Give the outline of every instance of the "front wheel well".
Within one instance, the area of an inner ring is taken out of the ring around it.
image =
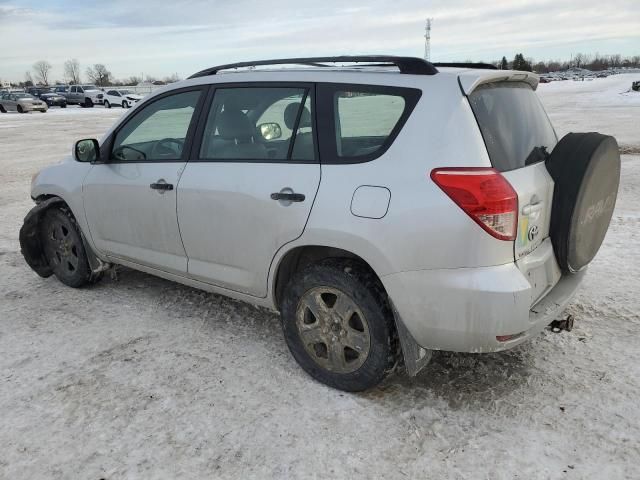
[[[312,245],[295,248],[286,253],[279,263],[274,280],[274,287],[273,291],[275,305],[278,310],[280,309],[285,289],[291,278],[299,271],[311,264],[319,263],[328,259],[342,259],[356,262],[360,264],[374,275],[380,286],[384,289],[380,280],[374,269],[361,257],[349,251],[333,247]]]

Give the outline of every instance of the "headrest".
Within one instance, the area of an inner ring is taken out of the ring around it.
[[[235,139],[251,137],[255,136],[255,127],[249,118],[241,110],[224,110],[220,115],[217,127],[220,136],[227,138]]]
[[[300,105],[299,103],[291,103],[285,108],[284,115],[285,126],[286,125],[288,129],[293,130],[299,109]],[[299,128],[310,127],[311,125],[311,117],[310,112],[308,108],[304,107],[302,113],[300,120]]]

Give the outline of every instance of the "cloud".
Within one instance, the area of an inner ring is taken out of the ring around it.
[[[20,5],[0,0],[0,77],[21,80],[34,61],[44,58],[54,64],[54,77],[62,78],[62,65],[67,58],[78,58],[82,64],[105,63],[117,78],[142,73],[161,76],[176,72],[183,76],[210,65],[250,59],[325,54],[380,53],[422,55],[423,49],[424,19],[434,17],[432,36],[432,57],[438,61],[471,59],[488,61],[522,52],[528,57],[547,58],[567,57],[579,51],[607,53],[640,54],[640,24],[636,0],[609,0],[605,6],[597,0],[545,0],[535,1],[499,0],[488,2],[453,0],[380,0],[354,1],[346,6],[343,0],[324,0],[320,3],[282,0],[276,3],[247,0],[220,1],[178,0],[166,3],[149,0],[114,0],[110,2],[25,0]]]

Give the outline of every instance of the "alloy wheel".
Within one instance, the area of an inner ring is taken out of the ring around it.
[[[296,325],[301,339],[307,352],[318,365],[327,370],[336,373],[350,373],[355,371],[363,365],[369,354],[371,346],[371,338],[367,321],[362,312],[353,299],[340,290],[329,287],[316,287],[306,292],[300,300],[296,314]]]

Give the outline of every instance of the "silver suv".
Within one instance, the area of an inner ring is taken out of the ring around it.
[[[357,391],[375,386],[400,362],[412,376],[428,362],[431,351],[493,352],[510,348],[531,338],[560,315],[572,297],[603,240],[616,202],[621,164],[615,139],[595,133],[570,134],[559,141],[536,95],[538,77],[532,73],[496,70],[477,64],[432,64],[417,58],[370,56],[306,58],[241,63],[210,68],[153,93],[130,110],[99,142],[93,139],[77,141],[70,159],[41,171],[32,182],[32,196],[37,205],[27,216],[19,236],[26,261],[42,277],[55,276],[69,286],[80,287],[97,281],[105,270],[117,264],[280,311],[285,339],[295,359],[313,378],[339,389]]]

